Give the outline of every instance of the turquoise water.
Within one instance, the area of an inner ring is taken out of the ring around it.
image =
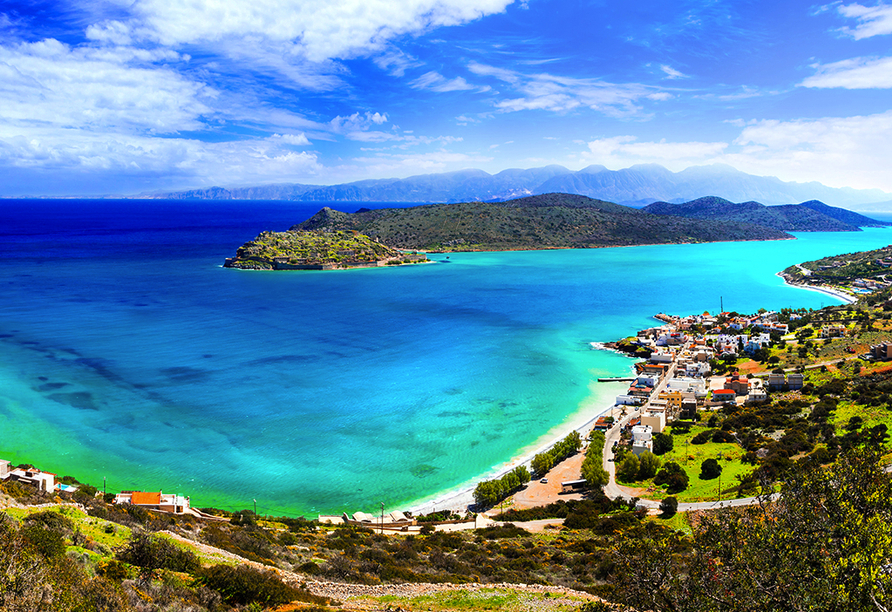
[[[262,229],[285,229],[314,210],[280,203],[0,203],[3,299],[0,303],[0,456],[99,484],[106,476],[109,489],[152,489],[191,495],[194,505],[230,508],[256,507],[263,513],[311,514],[408,505],[491,473],[612,402],[617,386],[592,383],[597,376],[626,374],[632,361],[618,355],[590,349],[589,342],[612,340],[652,323],[651,314],[717,311],[721,298],[727,311],[836,304],[831,296],[786,287],[774,273],[793,263],[830,254],[875,248],[892,243],[890,229],[870,229],[857,233],[799,234],[799,240],[585,250],[455,254],[424,266],[315,273],[273,273],[221,269],[222,259]]]

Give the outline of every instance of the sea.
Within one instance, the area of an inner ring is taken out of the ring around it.
[[[493,476],[608,408],[624,385],[597,382],[598,377],[629,375],[633,360],[592,346],[658,323],[652,315],[824,306],[840,302],[830,295],[786,286],[776,273],[789,265],[828,255],[877,248],[892,243],[892,228],[846,233],[798,233],[795,240],[572,250],[432,254],[434,263],[381,269],[271,272],[223,269],[223,260],[263,230],[284,230],[316,213],[324,204],[252,201],[76,200],[0,200],[0,458],[71,476],[109,491],[156,490],[190,496],[193,506],[292,516],[407,508]],[[386,204],[329,204],[344,212]]]

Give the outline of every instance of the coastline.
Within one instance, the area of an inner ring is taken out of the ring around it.
[[[500,478],[517,467],[523,465],[529,469],[531,462],[535,455],[546,451],[564,438],[573,430],[578,431],[584,440],[586,436],[600,417],[608,413],[616,407],[615,403],[605,406],[602,398],[598,398],[594,393],[590,393],[580,404],[579,408],[562,423],[542,436],[545,441],[520,450],[518,456],[493,469],[458,486],[430,497],[417,500],[409,504],[408,510],[415,515],[447,510],[462,514],[468,511],[468,506],[475,503],[473,493],[478,482]],[[589,385],[616,385],[625,390],[625,383],[602,383],[592,380]],[[616,352],[608,347],[594,346],[601,343],[591,342],[592,350],[602,350]]]
[[[784,284],[796,288],[823,293],[835,297],[844,303],[849,304],[856,303],[858,299],[844,292],[837,290],[811,285],[807,283],[795,283],[791,282],[779,271],[776,275],[784,280]]]

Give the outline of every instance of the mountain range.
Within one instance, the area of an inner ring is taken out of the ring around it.
[[[472,169],[446,173],[419,175],[401,179],[377,179],[327,186],[300,184],[281,184],[232,188],[214,187],[174,192],[153,193],[139,197],[174,199],[244,199],[289,200],[307,202],[401,202],[436,203],[504,201],[525,196],[559,192],[580,195],[636,207],[660,201],[675,203],[685,202],[710,194],[736,202],[756,201],[771,205],[816,200],[860,210],[883,210],[892,207],[892,194],[876,189],[831,188],[816,182],[803,183],[785,182],[777,178],[751,175],[722,164],[691,167],[676,173],[654,163],[613,171],[597,164],[575,172],[558,165],[527,169],[508,169],[493,175],[483,171]]]

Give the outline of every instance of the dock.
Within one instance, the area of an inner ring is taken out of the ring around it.
[[[596,379],[599,382],[631,382],[637,379],[634,377],[604,377]]]

